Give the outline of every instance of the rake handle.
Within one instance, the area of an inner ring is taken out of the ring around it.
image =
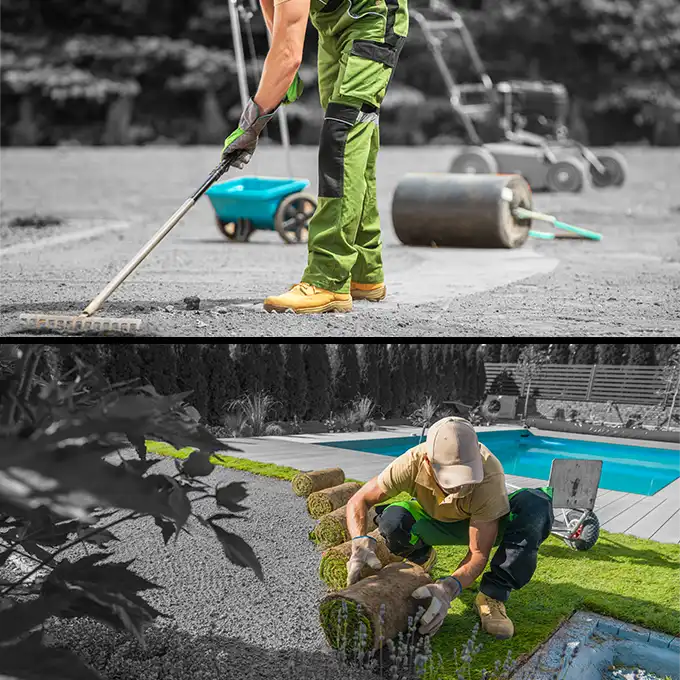
[[[122,269],[116,275],[82,312],[80,316],[85,317],[92,316],[110,296],[129,276],[189,211],[206,191],[227,171],[235,159],[236,154],[231,154],[220,162],[203,184],[169,219]]]

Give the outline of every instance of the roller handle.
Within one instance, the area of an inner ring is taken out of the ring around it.
[[[518,206],[512,209],[514,214],[518,219],[530,219],[547,222],[551,224],[556,228],[564,230],[581,236],[585,238],[598,241],[602,240],[602,234],[564,223],[558,220],[553,216],[526,209]]]
[[[115,276],[81,313],[82,318],[92,316],[110,296],[117,289],[179,222],[195,204],[198,200],[229,168],[239,154],[235,152],[225,157],[196,192],[189,198],[185,202],[139,251]]]

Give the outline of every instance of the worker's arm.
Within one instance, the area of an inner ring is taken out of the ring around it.
[[[265,62],[258,90],[255,96],[249,100],[240,118],[238,128],[225,139],[221,158],[233,166],[240,169],[249,162],[256,148],[259,136],[273,116],[275,111],[280,104],[294,101],[303,89],[296,75],[301,62],[305,35],[309,14],[310,0],[286,0],[273,8],[272,40]],[[262,0],[266,2],[275,0]]]
[[[254,101],[263,113],[272,111],[280,104],[292,84],[302,60],[303,49],[310,8],[310,0],[286,0],[274,7],[271,31],[271,45],[265,60],[261,80]],[[262,0],[268,2],[274,0]]]
[[[350,499],[347,504],[347,522],[348,532],[351,538],[365,534],[366,530],[366,521],[369,509],[386,499],[389,496],[381,490],[378,484],[377,476],[361,487]]]
[[[452,575],[457,578],[463,588],[469,587],[482,573],[486,566],[498,532],[499,520],[487,521],[481,521],[471,520],[469,530],[469,551]]]
[[[274,0],[260,0],[260,5],[263,16],[265,20],[266,25],[270,35],[272,34],[273,30],[274,6]]]
[[[483,522],[471,519],[469,533],[469,548],[468,553],[451,576],[439,580],[435,583],[417,588],[412,595],[416,599],[429,600],[429,605],[420,620],[419,632],[424,635],[432,635],[441,627],[452,602],[467,587],[472,584],[483,571],[486,565],[498,531],[498,520]]]
[[[379,487],[377,478],[374,478],[367,483],[348,501],[346,514],[348,530],[352,543],[352,553],[348,565],[348,572],[347,585],[350,586],[360,580],[363,567],[367,565],[373,569],[378,570],[383,566],[375,554],[376,539],[366,535],[366,518],[369,509],[389,496]]]

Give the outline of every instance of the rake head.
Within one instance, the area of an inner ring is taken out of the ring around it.
[[[20,320],[23,327],[37,330],[52,329],[60,331],[110,331],[135,332],[141,330],[142,320],[133,318],[91,317],[83,315],[47,314],[20,314]]]

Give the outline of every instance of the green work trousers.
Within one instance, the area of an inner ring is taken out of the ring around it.
[[[312,0],[311,19],[319,35],[318,60],[318,79],[321,104],[325,111],[319,150],[319,191],[318,206],[309,226],[308,265],[301,281],[338,293],[349,293],[351,281],[362,283],[383,283],[382,246],[376,187],[376,159],[379,148],[379,111],[408,32],[408,13],[405,0]]]

